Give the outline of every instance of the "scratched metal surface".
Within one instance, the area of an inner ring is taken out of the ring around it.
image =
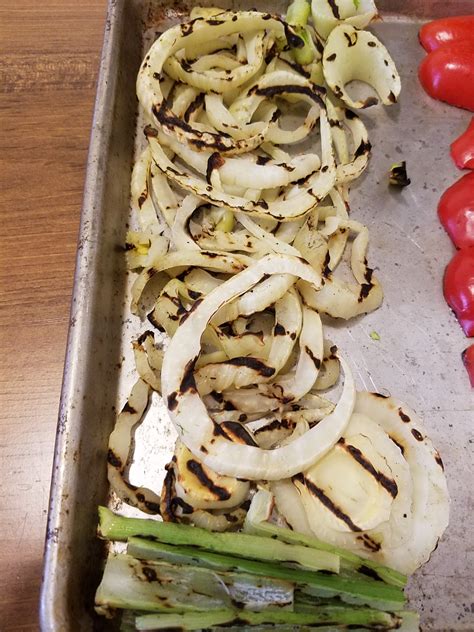
[[[470,517],[473,513],[472,470],[472,430],[474,399],[459,357],[467,342],[442,297],[441,277],[453,250],[435,215],[439,196],[459,175],[449,158],[449,143],[464,129],[470,115],[430,100],[417,85],[416,68],[423,55],[416,38],[421,19],[473,12],[473,0],[389,0],[377,2],[385,20],[372,28],[391,51],[403,79],[400,105],[363,112],[374,148],[370,167],[351,192],[352,215],[369,226],[371,239],[369,258],[384,286],[385,300],[379,311],[340,325],[326,324],[328,334],[350,359],[359,388],[394,394],[422,415],[431,436],[443,455],[452,499],[451,525],[432,558],[411,580],[408,592],[412,604],[421,611],[424,631],[474,630],[473,534]],[[60,413],[49,517],[41,607],[42,630],[54,632],[98,629],[90,609],[105,549],[95,540],[96,506],[103,502],[128,514],[134,513],[109,496],[105,473],[107,438],[114,424],[115,411],[122,406],[135,379],[130,340],[149,326],[128,315],[130,281],[119,249],[130,221],[128,194],[131,163],[143,140],[134,92],[135,77],[142,55],[157,33],[185,15],[190,3],[140,0],[110,0],[89,159],[68,349]],[[175,435],[159,397],[155,397],[145,422],[136,432],[136,457],[131,470],[132,481],[160,489],[164,466],[170,456]],[[405,158],[412,184],[400,193],[388,190],[387,173],[392,163]],[[284,3],[250,2],[219,3],[226,6],[284,10]],[[381,340],[372,340],[370,333],[377,332]]]

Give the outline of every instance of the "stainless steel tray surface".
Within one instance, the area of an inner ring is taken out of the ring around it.
[[[424,54],[416,38],[421,22],[430,18],[474,12],[473,0],[378,0],[383,19],[372,27],[391,52],[402,77],[402,93],[399,105],[362,112],[374,150],[368,170],[351,191],[352,215],[370,228],[370,258],[384,287],[385,301],[378,311],[347,323],[327,325],[327,333],[351,361],[358,388],[396,395],[422,416],[433,440],[443,456],[452,500],[450,526],[430,561],[412,578],[408,592],[412,605],[421,611],[423,631],[474,630],[473,481],[472,455],[474,399],[459,355],[468,343],[442,296],[441,275],[454,250],[437,219],[436,206],[442,192],[460,176],[449,156],[449,144],[465,129],[469,114],[433,101],[424,94],[417,81],[417,67]],[[107,443],[116,415],[135,379],[130,339],[148,326],[131,317],[128,307],[130,279],[126,272],[122,247],[130,221],[129,184],[134,155],[143,141],[134,84],[142,56],[157,34],[188,13],[191,3],[141,0],[110,0],[90,148],[67,354],[59,419],[46,544],[41,604],[41,630],[52,632],[113,629],[93,616],[93,595],[100,578],[104,547],[95,537],[98,504],[109,503],[113,508],[132,513],[110,496],[106,476]],[[158,397],[136,435],[137,457],[131,469],[131,478],[159,489],[165,464],[171,454],[174,432]],[[387,185],[387,174],[393,161],[406,160],[412,184],[401,191],[390,191]],[[252,2],[218,2],[220,6],[284,12],[286,3]],[[375,330],[381,340],[370,338]]]

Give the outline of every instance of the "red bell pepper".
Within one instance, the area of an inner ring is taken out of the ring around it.
[[[474,247],[470,247],[458,251],[446,268],[443,282],[445,299],[454,312],[460,323],[467,337],[474,337]]]
[[[448,103],[452,105],[474,111],[474,38],[469,41],[462,41],[443,46],[429,53],[422,62],[419,69],[419,79],[424,89],[431,97]]]
[[[473,117],[467,129],[451,144],[450,151],[452,157],[457,167],[461,169],[474,169],[474,117]]]
[[[465,366],[467,370],[471,385],[474,389],[474,344],[463,351],[462,355],[462,359]]]
[[[456,182],[443,193],[438,205],[438,213],[441,223],[457,248],[462,248],[474,246],[474,173],[468,173]]]
[[[474,15],[458,16],[439,19],[426,24],[420,29],[419,36],[420,42],[424,49],[428,52],[435,50],[444,45],[463,40],[470,40],[474,39]]]

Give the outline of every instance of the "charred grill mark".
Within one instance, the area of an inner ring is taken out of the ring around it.
[[[206,181],[211,185],[211,179],[212,173],[214,169],[218,169],[223,166],[225,162],[224,158],[217,152],[213,152],[209,158],[207,163],[206,176]]]
[[[368,141],[361,141],[360,145],[359,146],[356,150],[354,154],[354,158],[358,158],[359,157],[370,153],[372,147],[370,142]]]
[[[287,419],[280,420],[276,419],[264,426],[255,430],[254,434],[256,435],[263,432],[271,432],[275,430],[282,429],[292,429],[295,424]]]
[[[389,435],[389,437],[392,441],[400,450],[402,454],[403,456],[405,452],[405,449],[403,445],[396,440],[393,436]]]
[[[329,266],[330,262],[330,256],[329,249],[326,253],[325,258],[323,265],[323,267],[322,274],[324,278],[329,278],[331,274],[331,270]]]
[[[348,43],[348,47],[352,47],[356,45],[358,38],[358,34],[357,32],[353,32],[350,36],[348,33],[344,33],[344,35]]]
[[[145,188],[143,192],[140,195],[138,199],[138,205],[140,209],[141,209],[148,197],[148,188]]]
[[[134,415],[135,414],[137,414],[137,410],[129,404],[128,400],[123,407],[121,411],[122,413],[126,413]]]
[[[276,43],[274,43],[268,51],[266,55],[264,60],[267,65],[271,62],[276,55],[277,54],[277,50]]]
[[[220,20],[213,18],[211,18],[205,21],[209,24],[209,25],[214,26],[220,25],[224,23],[224,20]]]
[[[244,356],[242,357],[237,357],[226,361],[226,364],[234,366],[243,367],[249,368],[255,371],[264,377],[271,377],[275,373],[275,369],[267,365],[259,359],[249,356]]]
[[[365,534],[361,536],[357,536],[357,540],[358,538],[363,544],[366,548],[373,552],[377,552],[381,549],[381,545],[366,534]]]
[[[380,398],[386,399],[389,397],[386,395],[384,395],[380,393],[372,393],[373,396]]]
[[[308,491],[314,496],[330,511],[339,519],[345,523],[353,532],[362,532],[361,528],[354,524],[350,517],[327,496],[322,489],[316,486],[313,482],[306,478],[301,473],[294,476],[292,480],[297,480],[307,487]]]
[[[215,484],[206,473],[202,465],[197,461],[193,459],[189,459],[186,464],[187,470],[191,472],[205,488],[207,488],[212,495],[219,500],[224,501],[230,499],[230,492],[226,489]]]
[[[198,298],[188,311],[184,310],[184,314],[183,312],[180,320],[180,324],[184,323],[189,316],[193,313],[202,302],[204,299],[202,298]]]
[[[170,411],[174,411],[177,407],[178,406],[177,395],[178,395],[176,391],[175,391],[168,396],[167,404],[168,408]]]
[[[249,95],[254,94],[271,98],[284,94],[305,94],[322,107],[324,107],[324,104],[319,94],[316,94],[316,89],[322,94],[326,93],[324,89],[314,84],[312,89],[307,86],[288,85],[274,86],[270,86],[266,88],[260,88],[257,86],[249,91]]]
[[[414,437],[417,441],[422,442],[423,440],[424,439],[422,434],[416,429],[412,429],[411,432]]]
[[[160,331],[164,333],[165,329],[158,321],[154,315],[154,312],[150,312],[147,316],[148,321],[156,328]]]
[[[357,569],[360,573],[365,575],[375,580],[379,581],[383,581],[383,579],[379,576],[375,570],[365,565],[362,565]]]
[[[312,350],[306,345],[305,346],[305,351],[309,357],[310,357],[314,364],[317,370],[319,370],[321,366],[321,360],[313,354]]]
[[[410,423],[411,419],[410,418],[407,414],[405,414],[401,408],[398,408],[398,413],[400,417],[404,423]]]
[[[200,93],[188,107],[184,115],[184,119],[188,124],[192,114],[203,106],[204,102],[204,93]]]
[[[244,444],[257,447],[257,445],[253,438],[244,426],[238,422],[232,421],[224,421],[221,425],[229,438],[237,439],[237,442],[244,443]]]
[[[436,451],[435,454],[435,459],[436,463],[440,466],[443,471],[444,471],[444,465],[441,457],[438,451]]]
[[[262,166],[266,165],[271,159],[269,156],[258,156],[256,160],[256,164]]]
[[[367,472],[373,476],[378,483],[395,499],[398,494],[398,487],[395,481],[386,476],[384,473],[376,469],[369,460],[365,457],[360,449],[348,443],[342,438],[337,443],[352,456]]]
[[[286,60],[281,60],[287,65],[295,70],[300,74],[306,78],[309,79],[311,75],[310,76],[310,72],[306,71],[301,65],[296,62],[292,61],[294,62],[284,59]]]
[[[335,0],[328,0],[328,3],[335,18],[339,20],[340,19],[340,15],[339,8]]]
[[[107,457],[107,461],[110,465],[114,467],[114,468],[121,469],[123,466],[121,458],[114,453],[113,450],[109,449],[108,452]]]
[[[187,363],[184,371],[182,380],[180,384],[179,390],[179,394],[181,395],[189,391],[194,392],[196,391],[196,384],[194,376],[195,365],[199,356],[196,356]]]

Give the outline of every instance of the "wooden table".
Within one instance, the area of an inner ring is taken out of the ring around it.
[[[106,0],[0,0],[0,189],[2,220],[0,230],[0,348],[1,352],[0,389],[0,630],[38,630],[38,601],[56,424],[75,260],[76,242],[99,59],[105,19]]]

